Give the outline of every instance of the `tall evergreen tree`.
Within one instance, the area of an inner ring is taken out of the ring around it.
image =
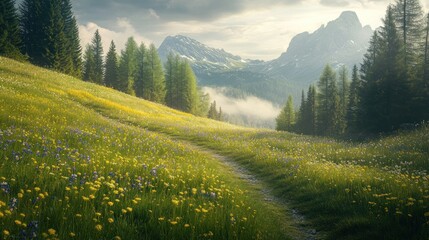
[[[47,66],[48,64],[43,55],[44,49],[46,45],[46,38],[44,30],[46,27],[46,18],[45,14],[46,10],[44,7],[48,1],[38,0],[24,0],[20,6],[21,26],[22,32],[23,48],[23,52],[29,56],[31,63],[41,66]]]
[[[306,102],[304,90],[302,90],[301,98],[301,102],[300,107],[297,114],[296,115],[296,122],[295,129],[297,132],[304,133],[304,116],[306,109]]]
[[[332,69],[330,65],[326,65],[326,66],[319,80],[318,85],[318,90],[317,101],[319,105],[317,110],[318,116],[318,129],[320,130],[320,134],[325,135],[333,136],[339,133],[339,99],[338,90],[336,82],[336,74]]]
[[[144,79],[146,74],[147,66],[147,57],[146,59],[147,50],[143,42],[137,50],[136,55],[136,65],[134,81],[134,87],[135,95],[142,98],[143,97],[144,89]]]
[[[358,107],[360,103],[360,93],[362,84],[359,76],[358,69],[356,65],[354,65],[352,73],[352,81],[350,85],[349,96],[349,100],[347,108],[347,114],[346,116],[348,132],[354,132],[357,130],[358,126],[358,121],[359,111]]]
[[[106,85],[108,87],[117,89],[118,83],[118,62],[116,50],[116,47],[113,40],[112,40],[110,45],[109,50],[106,56],[104,82]]]
[[[136,66],[136,55],[138,46],[133,37],[129,37],[125,45],[125,49],[121,51],[121,54],[119,68],[119,81],[118,90],[129,94],[133,94],[134,79]]]
[[[25,56],[20,52],[22,47],[21,32],[20,33],[19,21],[15,6],[15,0],[4,0],[0,2],[0,29],[2,29],[0,33],[0,55],[4,56],[18,60],[25,60]]]
[[[317,135],[317,94],[315,86],[311,85],[309,88],[307,95],[306,105],[304,114],[305,118],[304,125],[305,125],[306,133],[313,135]]]
[[[95,66],[94,55],[94,51],[91,45],[88,44],[85,49],[84,55],[83,72],[83,80],[86,81],[93,81],[93,80],[95,76]]]
[[[179,74],[180,58],[176,55],[175,55],[171,53],[167,56],[167,60],[165,64],[165,70],[166,92],[166,97],[165,101],[167,105],[168,106],[177,109],[179,109],[178,99],[179,91],[178,92],[179,84]]]
[[[143,94],[143,98],[154,102],[163,103],[165,99],[165,79],[162,64],[156,48],[152,43],[149,47],[147,56],[148,64],[147,73],[145,78],[143,82],[144,86]]]
[[[339,105],[339,129],[338,129],[340,134],[344,134],[347,126],[347,119],[346,121],[347,110],[349,99],[349,91],[350,85],[348,77],[348,72],[346,66],[343,65],[339,70]]]
[[[288,96],[287,102],[276,119],[276,130],[283,131],[292,131],[295,124],[295,111],[294,109],[292,96]]]
[[[67,40],[66,42],[66,46],[68,53],[68,55],[72,62],[72,68],[69,74],[76,77],[81,77],[82,73],[82,57],[81,59],[82,50],[80,44],[79,32],[76,19],[75,18],[72,11],[72,6],[70,0],[61,0],[61,10],[64,21],[64,33]]]
[[[46,62],[45,67],[52,68],[68,74],[73,72],[73,64],[72,60],[70,56],[68,40],[65,33],[65,22],[64,18],[62,14],[62,9],[61,1],[57,0],[50,1],[44,2],[47,6],[45,7],[47,20],[45,24],[44,34],[46,39],[45,40],[45,45],[43,50],[42,55]]]
[[[417,59],[418,55],[422,52],[422,45],[423,39],[424,17],[422,8],[419,0],[396,0],[396,5],[388,7],[392,9],[392,13],[398,32],[398,37],[399,35],[401,40],[402,46],[403,62],[406,68],[406,78],[412,69],[417,66]]]
[[[407,70],[404,61],[403,46],[395,24],[395,20],[392,7],[390,5],[387,10],[385,19],[383,21],[383,26],[379,33],[378,39],[370,43],[369,51],[376,51],[372,58],[367,54],[364,63],[369,63],[362,66],[362,84],[360,100],[361,115],[363,116],[361,120],[363,129],[374,132],[385,131],[390,131],[398,128],[400,124],[408,122],[409,116],[409,107],[410,93],[406,75]]]
[[[92,39],[92,46],[94,61],[94,74],[92,81],[98,84],[103,85],[104,85],[103,64],[103,51],[102,40],[98,29],[97,29]]]
[[[81,52],[78,33],[77,25],[72,14],[70,0],[53,0],[49,1],[37,0],[24,0],[21,6],[21,24],[23,40],[23,50],[29,57],[31,62],[37,65],[50,68],[69,74],[76,76],[80,76],[81,61],[80,56]]]

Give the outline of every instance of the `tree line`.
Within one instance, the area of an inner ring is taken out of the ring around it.
[[[346,67],[341,67],[337,74],[328,64],[324,69],[316,86],[310,86],[306,95],[303,91],[300,109],[295,112],[292,99],[289,99],[276,120],[277,124],[277,130],[283,130],[314,135],[333,136],[388,132],[415,126],[422,122],[429,120],[429,13],[425,18],[420,2],[416,0],[398,0],[393,4],[388,6],[382,27],[374,32],[360,68],[354,65],[350,83]]]
[[[200,116],[206,116],[209,108],[209,97],[198,88],[196,77],[187,61],[171,54],[164,67],[161,61],[156,48],[152,43],[148,47],[142,42],[139,46],[131,36],[128,40],[124,49],[118,54],[113,40],[105,58],[102,43],[102,39],[98,29],[94,34],[91,43],[85,47],[82,61],[82,54],[77,23],[72,11],[72,6],[70,0],[24,0],[17,10],[14,0],[1,0],[0,6],[0,55],[23,61],[27,60],[36,65],[47,68],[121,91],[151,101],[161,103],[173,108]]]

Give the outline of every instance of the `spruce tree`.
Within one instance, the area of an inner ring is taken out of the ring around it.
[[[310,85],[307,96],[305,112],[305,125],[307,130],[306,134],[316,135],[317,133],[317,94],[315,86],[311,85]]]
[[[72,11],[72,6],[70,0],[61,0],[61,10],[64,21],[64,32],[66,39],[66,47],[68,52],[67,56],[71,59],[72,65],[71,71],[67,73],[76,77],[81,77],[82,73],[82,61],[81,57],[82,51],[80,44],[79,32],[76,19],[75,18]]]
[[[326,66],[319,80],[318,85],[318,93],[317,97],[318,107],[317,111],[318,115],[318,124],[317,128],[321,131],[319,133],[323,135],[333,136],[339,133],[339,97],[338,90],[336,82],[336,74],[332,69],[330,65],[326,65]]]
[[[214,120],[219,120],[218,118],[219,114],[217,110],[216,101],[213,101],[210,105],[207,117]]]
[[[192,114],[196,114],[197,110],[198,102],[198,97],[197,86],[196,77],[188,61],[185,60],[183,64],[184,70],[184,76],[186,87],[184,95],[186,105],[183,110]],[[218,119],[221,120],[220,116]]]
[[[349,87],[348,72],[346,66],[343,65],[339,70],[339,75],[338,73],[339,79],[339,119],[338,125],[339,123],[339,129],[338,129],[340,134],[344,134],[347,126],[347,119],[346,121],[347,110],[349,99]]]
[[[143,97],[144,87],[145,87],[144,82],[144,78],[147,73],[146,74],[147,66],[147,60],[146,58],[147,50],[143,42],[140,46],[137,50],[136,55],[136,64],[134,80],[134,91],[136,96],[141,98]]]
[[[15,0],[4,0],[0,2],[0,29],[2,29],[0,33],[0,56],[4,56],[18,60],[25,60],[25,56],[21,53],[22,43],[21,34],[19,25],[19,21],[15,6]]]
[[[118,83],[118,62],[116,50],[116,47],[113,40],[112,40],[110,45],[109,50],[106,56],[104,82],[106,85],[108,87],[117,89]]]
[[[292,96],[288,96],[287,102],[276,119],[276,130],[283,131],[292,131],[294,127],[295,123],[295,111],[294,109]]]
[[[152,43],[149,47],[147,57],[148,64],[147,73],[143,83],[147,87],[144,87],[143,94],[143,98],[150,101],[161,103],[163,103],[165,99],[165,79],[162,64],[156,48]]]
[[[45,14],[47,18],[46,24],[44,29],[45,41],[45,45],[43,50],[42,55],[46,63],[45,67],[51,68],[67,74],[72,73],[73,69],[73,64],[72,60],[70,56],[68,40],[65,33],[65,23],[64,18],[62,14],[62,9],[61,1],[57,0],[49,1],[43,3],[47,4]]]
[[[167,60],[165,64],[165,70],[166,92],[166,97],[165,101],[167,106],[178,109],[178,93],[177,89],[178,85],[179,63],[180,60],[179,57],[171,53],[167,56]]]
[[[304,122],[305,118],[304,116],[306,109],[306,102],[304,90],[302,90],[301,98],[301,102],[300,107],[297,114],[296,115],[296,123],[295,130],[300,133],[304,133]]]
[[[359,105],[360,103],[360,93],[362,85],[359,75],[357,66],[355,65],[354,65],[352,73],[352,81],[350,85],[349,96],[349,100],[347,108],[347,113],[346,117],[347,123],[347,131],[352,133],[356,131],[358,128]]]
[[[392,17],[394,18],[395,24],[397,28],[398,36],[400,36],[402,46],[403,62],[405,66],[406,70],[407,77],[412,68],[416,67],[417,63],[417,57],[422,51],[424,21],[424,17],[422,8],[419,0],[396,0],[396,6],[389,6],[390,9],[392,9]]]
[[[46,45],[46,38],[44,30],[46,27],[46,18],[45,14],[46,10],[44,7],[48,1],[38,0],[25,0],[20,4],[21,27],[22,31],[23,49],[24,54],[28,55],[30,62],[36,65],[41,66],[47,66],[48,64],[43,55],[44,49]]]
[[[94,67],[93,72],[94,70],[94,75],[91,81],[101,85],[104,85],[103,68],[103,51],[102,40],[98,29],[97,29],[92,40],[92,46],[94,61]]]
[[[95,66],[94,55],[94,51],[91,45],[88,44],[85,49],[84,57],[83,70],[83,80],[86,81],[93,82],[93,80],[95,76]]]
[[[136,64],[136,55],[138,46],[133,37],[129,37],[126,43],[125,49],[121,51],[121,54],[119,68],[119,81],[118,90],[129,94],[133,94],[134,86],[134,79]]]

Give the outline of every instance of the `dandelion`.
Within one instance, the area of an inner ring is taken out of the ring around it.
[[[172,202],[174,205],[178,206],[180,202],[179,200],[173,199]]]
[[[75,237],[77,235],[73,232],[70,232],[69,235],[71,237]]]
[[[185,229],[186,228],[190,227],[190,225],[188,224],[184,224]]]
[[[176,221],[170,221],[170,224],[175,225],[179,222]]]
[[[114,221],[114,219],[112,218],[108,218],[108,222],[111,223],[115,222]]]
[[[56,234],[56,230],[51,228],[49,229],[48,230],[48,234],[51,235],[55,235]]]
[[[103,228],[101,224],[97,224],[95,227],[96,230],[98,231],[102,231]]]
[[[110,201],[107,203],[109,206],[113,206],[114,204],[114,203]]]
[[[163,217],[159,217],[158,220],[160,221],[164,221],[165,218]]]
[[[3,230],[3,234],[6,236],[9,236],[10,234],[11,233],[7,230]]]
[[[14,220],[15,224],[19,226],[23,224],[22,223],[20,220],[15,220],[15,222]]]

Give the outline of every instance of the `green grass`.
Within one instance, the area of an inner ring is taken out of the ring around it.
[[[284,238],[291,220],[282,219],[277,208],[264,202],[254,189],[230,174],[218,161],[208,154],[194,150],[193,145],[199,145],[230,157],[270,185],[277,194],[306,216],[317,230],[325,233],[320,236],[329,239],[429,239],[429,128],[425,126],[418,130],[362,144],[342,142],[329,139],[238,127],[193,116],[101,87],[28,65],[0,58],[0,159],[0,182],[5,182],[10,189],[8,193],[0,191],[0,211],[4,214],[0,219],[0,228],[8,230],[10,238],[18,236],[22,230],[31,232],[30,221],[39,221],[38,236],[68,238],[71,231],[80,239],[98,238],[111,239],[116,236],[126,239],[153,238],[176,239],[202,238],[223,239],[269,239]],[[9,210],[12,198],[19,199],[16,208]],[[55,234],[49,235],[48,229],[56,229]],[[293,235],[290,227],[289,237]]]

